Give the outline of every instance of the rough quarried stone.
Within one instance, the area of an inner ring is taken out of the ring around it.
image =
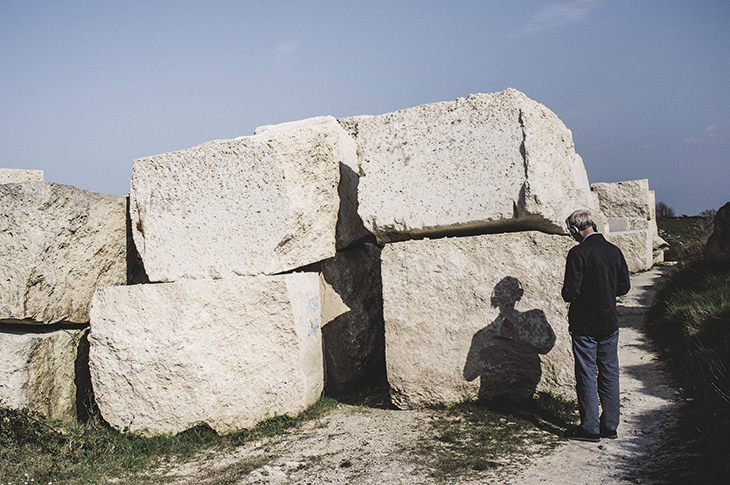
[[[610,232],[619,232],[649,229],[648,221],[653,220],[653,202],[654,197],[651,193],[647,179],[636,180],[613,183],[595,183],[591,185],[591,190],[597,194],[600,209],[608,219]]]
[[[91,315],[89,367],[97,404],[104,419],[116,428],[148,434],[176,433],[203,423],[220,433],[234,432],[249,427],[270,416],[299,413],[318,399],[323,388],[323,375],[319,289],[319,275],[315,273],[295,273],[286,275],[238,277],[216,280],[201,280],[98,289],[95,295]]]
[[[0,400],[6,405],[15,408],[27,408],[51,419],[74,420],[77,416],[77,389],[76,385],[78,348],[86,330],[58,330],[50,332],[32,333],[22,331],[16,327],[14,331],[9,331],[7,325],[0,330]]]
[[[349,391],[356,385],[365,381],[376,381],[385,377],[384,331],[382,307],[382,285],[380,263],[380,250],[375,244],[364,244],[338,252],[334,258],[324,261],[322,267],[322,272],[325,279],[339,296],[349,310],[336,317],[328,320],[322,328],[325,364],[325,381],[328,394],[337,397]],[[323,302],[323,321],[326,306]]]
[[[22,183],[0,185],[0,322],[53,324],[57,322],[88,323],[92,296],[97,287],[127,284],[127,197],[95,193],[65,185],[45,182],[32,181]]]
[[[705,257],[709,259],[721,261],[730,261],[730,201],[718,210],[714,218],[714,226],[712,235],[709,238],[704,250]]]
[[[44,172],[40,170],[5,169],[0,169],[0,184],[17,183],[28,181],[43,181]]]
[[[610,233],[605,235],[605,238],[620,248],[624,255],[630,272],[637,272],[644,271],[652,267],[654,262],[653,245],[654,239],[648,229],[642,230]]]
[[[338,120],[357,141],[360,166],[359,204],[358,211],[365,225],[381,242],[447,234],[465,234],[481,231],[497,232],[506,229],[534,229],[555,233],[564,233],[564,219],[577,207],[591,208],[590,188],[582,161],[575,153],[571,133],[553,112],[512,88],[498,93],[473,95],[450,102],[435,103],[377,116],[362,116]]]
[[[334,256],[336,248],[336,227],[340,205],[338,193],[340,164],[353,163],[355,146],[333,117],[328,117],[286,124],[281,127],[265,127],[256,135],[229,140],[212,141],[186,150],[135,160],[133,172],[130,207],[134,240],[151,281],[166,282],[185,279],[220,278],[243,275],[274,274],[302,267]]]
[[[387,374],[394,403],[401,408],[411,408],[437,403],[455,403],[467,398],[489,398],[504,394],[520,398],[541,390],[572,397],[574,385],[566,306],[560,295],[567,252],[574,244],[569,237],[533,232],[520,232],[469,237],[401,242],[388,245],[382,251],[382,267]]]

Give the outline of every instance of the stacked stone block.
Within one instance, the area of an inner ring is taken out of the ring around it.
[[[35,173],[31,173],[29,180],[0,184],[0,339],[0,399],[7,405],[25,407],[54,419],[73,419],[87,411],[81,408],[90,391],[85,370],[86,336],[92,297],[98,287],[127,284],[127,199],[123,197],[95,193],[64,185],[35,180]]]
[[[658,235],[655,211],[655,197],[654,192],[649,190],[649,184],[647,179],[613,183],[596,183],[591,185],[591,189],[597,196],[601,212],[607,217],[608,225],[607,238],[621,249],[626,257],[627,263],[631,272],[643,271],[649,269],[654,263],[663,261],[663,250],[668,246]]]

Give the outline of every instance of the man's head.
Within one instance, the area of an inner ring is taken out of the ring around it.
[[[566,223],[570,233],[574,238],[580,242],[587,233],[593,232],[597,232],[597,227],[589,211],[581,209],[575,211],[567,218]]]

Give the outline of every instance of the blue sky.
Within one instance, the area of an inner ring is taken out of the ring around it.
[[[705,209],[719,209],[730,197],[730,1],[706,0],[426,1],[184,1],[66,1],[0,0],[0,168],[42,169],[46,179],[98,192],[127,195],[134,159],[190,147],[206,141],[252,134],[256,126],[325,115],[340,117],[375,114],[512,87],[552,109],[572,131],[577,152],[583,157],[590,183],[647,178],[657,197],[681,214],[694,215]]]

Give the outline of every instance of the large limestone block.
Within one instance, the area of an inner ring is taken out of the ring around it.
[[[61,184],[32,181],[22,183],[0,185],[0,322],[49,323],[59,322],[88,323],[92,294],[99,287],[127,284],[127,198],[123,197],[96,193]]]
[[[346,311],[326,322],[322,328],[325,363],[325,381],[328,394],[335,397],[344,395],[360,383],[371,382],[383,379],[385,375],[385,362],[384,335],[380,249],[375,244],[363,244],[338,252],[336,256],[323,262],[322,271],[325,280],[339,297],[339,301],[346,306]],[[330,305],[323,303],[323,321],[325,311]]]
[[[608,240],[620,248],[624,255],[630,272],[638,272],[647,270],[651,268],[654,262],[654,247],[655,239],[650,230],[641,230],[610,233],[605,235]]]
[[[229,433],[253,426],[259,421],[276,415],[295,414],[317,401],[323,389],[323,374],[318,273],[296,273],[276,276],[257,276],[106,288],[97,290],[92,305],[89,362],[92,382],[99,410],[106,421],[116,428],[147,434],[176,433],[203,423],[220,433]]]
[[[625,219],[627,226],[624,230],[617,227],[617,231],[626,230],[641,230],[649,228],[646,222],[655,218],[652,215],[654,210],[653,203],[654,198],[649,189],[648,179],[635,180],[612,183],[595,183],[591,185],[591,190],[597,194],[601,211],[609,218],[609,224],[612,219]]]
[[[15,183],[30,181],[43,181],[44,172],[40,170],[5,169],[0,169],[0,184]]]
[[[567,252],[574,244],[568,237],[532,232],[522,232],[469,237],[401,242],[388,245],[382,251],[382,268],[387,374],[394,403],[400,408],[411,408],[437,403],[455,403],[467,398],[489,398],[504,394],[516,397],[530,396],[538,390],[572,397],[574,381],[566,305],[560,295]]]
[[[0,326],[0,399],[5,405],[15,408],[27,408],[51,419],[71,420],[77,418],[77,360],[79,347],[86,330],[57,330],[50,332],[37,333],[20,331],[16,326]],[[16,327],[14,331],[9,331],[7,327]]]
[[[473,95],[450,102],[433,103],[379,116],[362,116],[338,120],[357,141],[360,166],[359,205],[358,211],[366,227],[382,242],[407,239],[414,237],[487,231],[496,232],[505,228],[535,229],[553,233],[565,233],[564,220],[577,207],[591,208],[590,188],[582,161],[575,153],[571,133],[553,112],[512,88],[498,93]]]
[[[130,197],[130,210],[134,240],[151,281],[167,282],[185,279],[220,278],[244,275],[274,274],[302,267],[334,256],[336,248],[336,228],[340,203],[338,194],[340,164],[353,163],[355,146],[333,117],[328,117],[287,124],[282,127],[265,127],[256,135],[229,140],[212,141],[186,150],[135,160]]]

